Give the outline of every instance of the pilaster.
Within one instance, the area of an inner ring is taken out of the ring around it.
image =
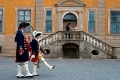
[[[40,31],[44,30],[43,29],[43,0],[36,0],[36,20],[35,24],[36,22],[35,29],[35,30]]]

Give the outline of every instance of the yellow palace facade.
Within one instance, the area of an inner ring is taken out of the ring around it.
[[[10,55],[15,53],[15,48],[14,37],[15,33],[17,30],[18,24],[23,21],[31,23],[31,24],[35,30],[44,32],[43,33],[42,38],[43,38],[58,31],[65,31],[65,28],[68,23],[71,23],[70,28],[71,28],[75,25],[79,26],[78,27],[78,31],[83,31],[97,38],[102,41],[115,47],[117,47],[116,54],[118,57],[120,54],[119,55],[120,37],[120,4],[119,6],[120,0],[23,0],[0,0],[0,37],[1,54],[6,54]],[[32,30],[29,26],[26,31],[26,35],[30,35],[32,34]]]

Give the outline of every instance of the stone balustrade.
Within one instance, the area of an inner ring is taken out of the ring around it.
[[[107,54],[110,55],[115,56],[116,48],[98,39],[89,34],[84,32],[85,31],[68,31],[70,32],[66,31],[60,31],[56,32],[40,40],[40,45],[43,46],[47,45],[51,43],[54,43],[55,41],[62,40],[68,40],[77,41],[75,40],[79,41],[77,40],[84,41],[85,41],[98,48],[103,51]]]

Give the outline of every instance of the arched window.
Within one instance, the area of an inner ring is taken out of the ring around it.
[[[77,18],[74,14],[70,13],[69,13],[65,15],[63,19],[64,20],[77,20]]]

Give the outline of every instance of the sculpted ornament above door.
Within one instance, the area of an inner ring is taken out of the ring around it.
[[[76,7],[80,6],[78,7],[84,7],[85,5],[82,1],[78,0],[61,0],[56,4],[55,5],[55,6],[60,7],[65,6],[63,7],[74,6],[78,6]]]

